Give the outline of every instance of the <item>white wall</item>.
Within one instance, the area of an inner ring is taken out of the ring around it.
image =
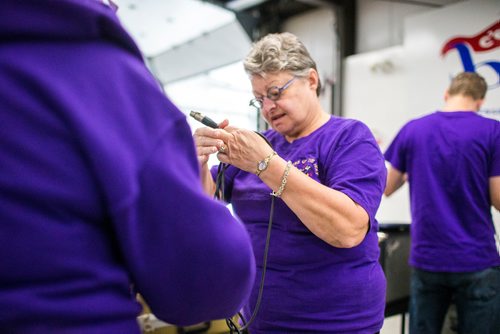
[[[417,116],[434,110],[442,105],[444,90],[448,85],[451,77],[464,70],[460,57],[455,49],[442,56],[441,51],[446,42],[453,38],[460,37],[472,37],[483,31],[488,27],[499,22],[500,12],[500,0],[473,0],[452,5],[420,15],[409,17],[405,22],[405,56],[409,66],[408,84],[412,92],[409,96],[410,116]],[[480,65],[481,62],[494,61],[500,66],[500,39],[500,29],[496,33],[491,32],[496,38],[497,47],[491,50],[481,52],[473,50],[468,44],[467,47],[478,72],[486,78],[490,86],[482,110],[490,110],[489,116],[499,119],[500,109],[500,78],[499,73],[494,73],[491,66]]]
[[[337,38],[335,32],[335,15],[333,9],[326,7],[327,8],[310,11],[304,14],[295,16],[285,22],[283,26],[283,31],[287,31],[297,35],[307,48],[313,58],[316,62],[321,81],[324,89],[320,97],[321,104],[325,111],[331,113],[332,90],[328,82],[335,82],[338,65],[336,58],[337,57],[336,50]]]
[[[403,47],[393,47],[379,51],[352,56],[347,59],[345,64],[344,97],[344,116],[361,120],[371,129],[383,151],[387,148],[393,136],[399,129],[400,125],[406,121],[408,110],[408,92],[407,85],[408,65],[405,60],[405,55]],[[408,196],[406,186],[389,198],[384,198],[377,214],[379,221],[384,223],[393,222],[410,223]]]
[[[382,0],[357,0],[356,35],[356,53],[363,53],[403,44],[404,34],[404,19],[410,15],[415,14],[422,13],[436,8],[432,1],[407,3],[403,2]],[[453,2],[458,0],[442,0],[438,2],[444,4],[449,2]]]

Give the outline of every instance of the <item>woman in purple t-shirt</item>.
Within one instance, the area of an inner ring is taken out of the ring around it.
[[[378,261],[379,253],[375,215],[385,186],[386,172],[383,157],[374,138],[367,127],[360,122],[331,116],[322,109],[318,98],[321,86],[316,64],[297,37],[289,33],[268,35],[255,44],[244,62],[245,70],[249,75],[255,97],[250,104],[258,108],[271,129],[263,134],[271,145],[255,132],[230,126],[227,121],[220,123],[218,129],[206,128],[197,129],[194,134],[206,192],[214,193],[216,170],[210,171],[207,165],[208,155],[218,152],[219,161],[229,165],[224,174],[224,198],[233,205],[234,210],[244,223],[251,236],[257,263],[257,278],[250,298],[242,313],[247,320],[252,317],[256,304],[260,304],[254,320],[250,326],[250,333],[376,333],[381,329],[384,317],[385,295],[385,278]],[[264,258],[271,207],[274,213],[267,262]],[[266,273],[261,297],[260,275],[265,267]]]

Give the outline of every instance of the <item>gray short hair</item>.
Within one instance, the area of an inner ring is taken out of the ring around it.
[[[313,69],[317,71],[316,63],[311,57],[308,51],[302,42],[293,34],[286,32],[278,33],[268,34],[254,44],[244,61],[244,69],[250,76],[255,75],[264,76],[268,73],[275,73],[283,71],[289,71],[298,77],[305,77],[309,74],[309,70]],[[318,86],[316,92],[318,96],[321,90],[321,83],[318,77]]]

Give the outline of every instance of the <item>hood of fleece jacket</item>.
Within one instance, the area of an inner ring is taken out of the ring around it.
[[[115,13],[108,5],[96,0],[1,0],[0,5],[1,18],[0,23],[0,44],[12,42],[48,41],[105,40],[118,45],[142,59],[142,55],[134,41],[124,29]]]

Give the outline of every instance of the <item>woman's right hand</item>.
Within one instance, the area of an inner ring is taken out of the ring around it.
[[[226,146],[221,137],[221,129],[225,128],[229,123],[227,119],[219,124],[219,129],[215,129],[208,127],[201,127],[195,130],[193,136],[196,147],[198,161],[202,169],[206,166],[210,155],[218,152],[226,147]]]
[[[210,173],[207,163],[210,155],[219,152],[222,147],[227,147],[221,138],[221,133],[225,130],[221,130],[229,124],[228,120],[225,120],[219,124],[219,129],[215,129],[208,127],[202,127],[195,130],[193,137],[196,148],[198,161],[200,166],[202,186],[207,194],[213,195],[215,191],[215,184]]]

